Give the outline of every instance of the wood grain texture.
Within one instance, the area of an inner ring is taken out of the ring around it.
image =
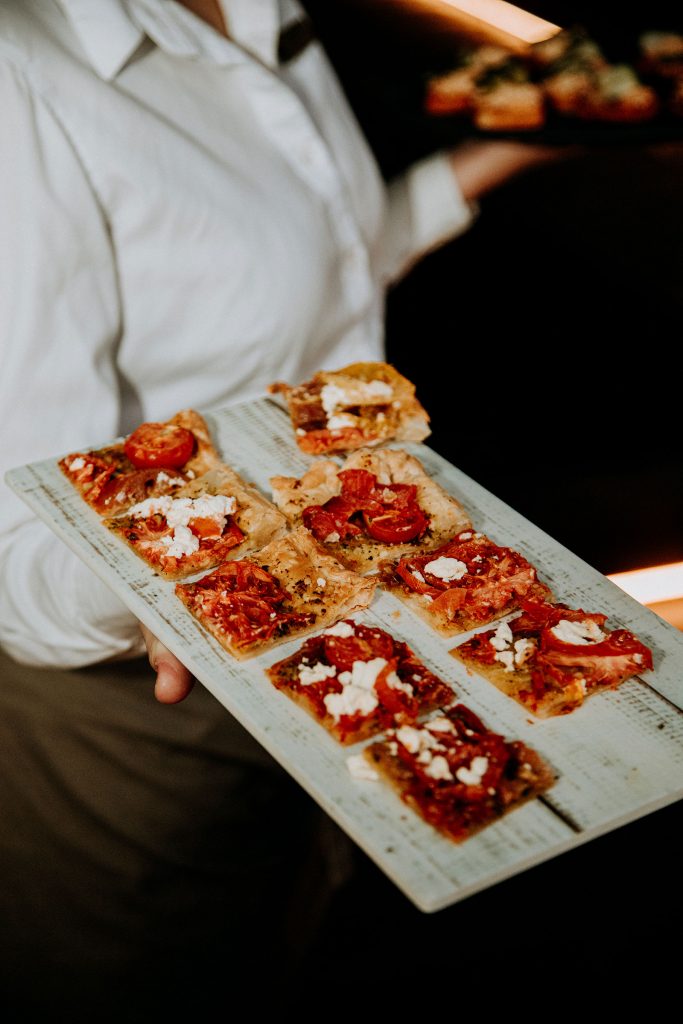
[[[596,697],[567,717],[533,722],[527,712],[481,677],[470,673],[448,654],[454,640],[440,637],[388,592],[378,592],[370,608],[357,617],[404,639],[427,666],[453,687],[457,694],[488,726],[539,751],[560,777],[548,793],[457,846],[430,828],[384,784],[354,780],[346,770],[346,757],[364,746],[341,747],[309,715],[272,686],[263,669],[296,650],[297,640],[245,663],[235,662],[193,619],[173,594],[173,584],[159,578],[102,524],[60,472],[55,459],[9,471],[8,483],[34,510],[188,666],[197,677],[368,854],[418,907],[426,911],[438,910],[544,860],[679,799],[683,794],[683,635],[617,588],[614,584],[424,445],[404,446],[421,460],[427,472],[465,507],[478,530],[526,555],[562,602],[609,614],[608,626],[629,628],[653,650],[655,670]],[[206,416],[222,459],[269,497],[268,478],[277,474],[300,475],[312,462],[295,447],[287,414],[270,399],[262,399]],[[609,529],[594,509],[596,529]]]

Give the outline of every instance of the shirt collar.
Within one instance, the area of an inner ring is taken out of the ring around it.
[[[99,75],[106,80],[114,79],[146,36],[164,50],[177,56],[202,57],[219,61],[226,52],[226,41],[183,6],[170,0],[59,0],[89,60]],[[287,11],[287,5],[278,0],[220,0],[232,41],[270,67],[276,67],[282,6]]]

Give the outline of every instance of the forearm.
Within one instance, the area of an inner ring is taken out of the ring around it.
[[[526,170],[565,158],[571,151],[564,148],[543,146],[521,142],[489,141],[473,141],[464,143],[449,153],[451,167],[464,197],[469,202],[475,202],[491,191]]]

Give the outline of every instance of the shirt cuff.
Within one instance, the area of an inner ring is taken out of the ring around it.
[[[478,211],[476,204],[469,203],[464,197],[447,153],[439,153],[414,165],[407,173],[407,182],[412,210],[413,241],[417,252],[423,254],[464,232],[470,226]]]
[[[441,152],[416,163],[388,186],[388,216],[386,236],[384,240],[383,267],[385,280],[391,281],[405,274],[421,257],[467,230],[479,212],[478,205],[465,199],[447,153]]]

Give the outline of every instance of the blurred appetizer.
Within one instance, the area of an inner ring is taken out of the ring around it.
[[[280,476],[271,478],[274,502],[293,524],[301,523],[344,565],[359,572],[375,569],[382,558],[428,551],[471,524],[461,505],[427,475],[419,461],[404,451],[391,449],[377,451],[358,451],[349,456],[341,469],[335,462],[327,460],[316,462],[301,479]]]
[[[531,82],[527,72],[520,60],[512,59],[499,66],[491,67],[477,78],[473,107],[473,118],[475,126],[483,130],[514,131],[526,131],[541,128],[545,120],[543,90],[536,84]]]
[[[606,615],[533,600],[523,600],[521,614],[491,630],[479,633],[450,652],[454,656],[538,716],[545,717],[571,712],[597,691],[618,686],[626,680],[653,667],[651,651],[626,629],[605,630]]]
[[[654,77],[676,79],[683,77],[683,35],[677,32],[661,31],[649,31],[640,36],[639,42],[641,55],[638,67],[642,74]]]
[[[298,446],[306,453],[315,455],[338,451],[349,451],[389,440],[420,442],[430,434],[428,415],[415,396],[415,386],[389,364],[378,362],[354,363],[338,371],[320,371],[309,381],[294,387],[281,383],[271,385],[269,392],[283,394],[288,406]]]
[[[453,70],[430,78],[427,84],[425,103],[427,111],[432,114],[455,114],[471,110],[474,105],[477,78],[488,69],[502,65],[510,61],[510,53],[503,48],[491,46],[482,46],[477,49],[461,50],[458,59],[458,66]]]
[[[416,656],[408,645],[379,628],[344,620],[314,637],[309,638],[298,651],[266,670],[273,684],[306,709],[325,728],[342,743],[355,743],[394,725],[414,722],[419,715],[451,702],[453,693],[449,686],[428,670]]]

